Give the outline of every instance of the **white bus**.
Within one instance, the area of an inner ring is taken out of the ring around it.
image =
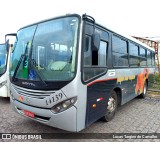
[[[9,76],[9,69],[10,59],[12,44],[9,43],[9,40],[6,39],[11,36],[15,35],[17,34],[7,34],[5,37],[5,42],[4,44],[0,44],[0,97],[9,97],[9,83],[10,85]]]
[[[96,23],[92,17],[85,14],[81,16],[77,14],[71,14],[35,23],[22,28],[17,33],[17,40],[13,49],[10,72],[11,86],[11,103],[13,108],[17,113],[42,123],[55,127],[69,131],[77,132],[83,129],[99,119],[106,121],[110,121],[114,117],[117,107],[124,104],[137,96],[145,97],[146,95],[147,88],[152,85],[154,76],[155,60],[155,55],[154,50],[134,39],[126,36],[121,35]]]

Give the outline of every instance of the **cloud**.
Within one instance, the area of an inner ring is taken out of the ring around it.
[[[15,0],[13,1],[7,0],[1,2],[1,7],[0,11],[1,15],[0,37],[0,41],[2,41],[5,34],[15,32],[20,28],[31,23],[42,20],[57,16],[62,15],[69,13],[86,13],[94,17],[98,23],[108,26],[118,31],[125,33],[129,35],[140,36],[156,36],[160,35],[159,29],[160,21],[158,20],[159,12],[160,14],[159,1],[157,0],[123,0],[119,1],[115,0],[80,0],[82,1],[74,0],[44,0],[39,1],[27,0]]]

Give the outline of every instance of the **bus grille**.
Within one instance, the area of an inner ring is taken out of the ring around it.
[[[55,91],[48,91],[36,90],[32,90],[23,88],[13,85],[12,85],[15,91],[19,94],[23,96],[31,97],[34,98],[43,99],[48,96],[50,96],[50,95],[55,93]]]

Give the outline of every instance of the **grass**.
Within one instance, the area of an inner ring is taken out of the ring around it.
[[[155,75],[155,80],[154,84],[151,89],[160,90],[160,76],[157,72]]]
[[[147,95],[160,95],[160,92],[151,91],[147,91]]]
[[[152,88],[149,88],[155,90],[159,90],[159,92],[157,91],[158,92],[154,91],[147,91],[147,94],[150,95],[160,95],[160,74],[158,73],[156,73],[155,76],[154,80],[155,80],[153,85]]]

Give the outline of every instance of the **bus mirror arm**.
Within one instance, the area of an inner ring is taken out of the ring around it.
[[[5,44],[6,44],[6,51],[9,52],[9,40],[7,40]]]
[[[91,41],[92,48],[92,51],[98,51],[99,50],[100,42],[100,35],[98,34],[94,34],[96,33],[92,34],[92,40],[91,38],[92,43]]]

